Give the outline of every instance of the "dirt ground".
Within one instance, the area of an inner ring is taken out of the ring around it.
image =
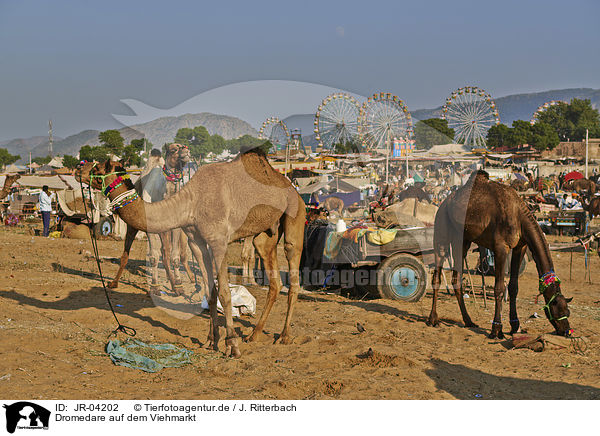
[[[572,280],[569,280],[570,253],[553,252],[556,270],[563,281],[563,294],[573,297],[570,321],[576,335],[588,338],[586,350],[547,350],[539,353],[526,349],[509,349],[507,340],[488,340],[494,304],[489,298],[484,309],[480,288],[466,303],[479,329],[464,329],[455,298],[442,290],[438,312],[443,322],[437,329],[424,325],[432,301],[429,293],[417,304],[375,299],[367,301],[319,292],[301,293],[293,319],[293,345],[272,344],[284,323],[286,295],[279,296],[266,326],[266,341],[241,345],[242,358],[229,360],[219,353],[202,349],[209,328],[206,314],[186,318],[158,308],[144,290],[148,288],[145,265],[145,241],[135,241],[130,265],[119,288],[109,293],[122,323],[136,329],[138,338],[147,342],[180,344],[194,351],[193,364],[179,368],[166,368],[154,374],[114,365],[104,351],[115,322],[106,302],[94,260],[85,255],[91,248],[90,240],[48,239],[30,235],[23,229],[1,227],[0,238],[0,398],[29,399],[600,399],[600,296],[598,292],[600,258],[591,258],[594,284],[586,283],[583,252],[573,253]],[[521,280],[518,307],[522,326],[533,334],[549,332],[553,329],[542,313],[542,304],[534,304],[537,287],[535,265],[531,262]],[[99,241],[103,271],[111,279],[119,266],[112,259],[121,255],[122,241]],[[234,320],[240,335],[249,334],[264,306],[267,288],[249,287],[257,299],[257,315]],[[367,331],[358,333],[355,322],[360,322]],[[509,308],[505,304],[502,317],[507,321]],[[493,285],[493,277],[487,277],[487,285]],[[537,311],[541,318],[530,318]]]

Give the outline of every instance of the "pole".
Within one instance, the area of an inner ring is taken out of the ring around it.
[[[29,172],[31,175],[32,171],[32,166],[31,168],[32,162],[32,155],[30,150],[29,155]]]
[[[287,176],[288,161],[289,151],[289,145],[290,144],[286,143],[286,148],[285,161],[284,176]]]
[[[388,128],[387,142],[386,147],[386,186],[388,183],[389,163],[389,156],[391,136],[391,132]]]
[[[52,122],[53,121],[49,120],[49,156],[52,157],[53,157],[53,145],[52,126]]]
[[[586,151],[585,170],[585,174],[586,180],[588,177],[588,164],[589,148],[588,133],[588,129],[586,129]]]
[[[405,148],[406,162],[406,179],[410,178],[409,177],[409,165],[408,154],[408,150],[409,140],[407,139],[405,144],[406,144]]]

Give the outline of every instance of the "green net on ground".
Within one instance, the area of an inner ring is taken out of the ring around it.
[[[157,372],[166,367],[179,367],[187,364],[191,364],[191,357],[194,352],[183,348],[179,348],[171,344],[147,344],[136,339],[127,339],[126,341],[114,340],[109,341],[106,347],[106,351],[111,359],[116,365],[120,365],[148,372]]]

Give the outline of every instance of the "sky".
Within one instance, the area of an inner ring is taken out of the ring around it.
[[[122,126],[111,114],[134,115],[122,99],[133,99],[159,109],[169,109],[211,89],[240,82],[271,79],[306,82],[338,88],[366,97],[381,90],[400,96],[411,110],[438,107],[453,90],[466,85],[477,85],[496,97],[517,93],[577,87],[600,88],[600,59],[598,55],[600,3],[594,0],[557,1],[553,0],[451,1],[293,1],[215,1],[211,2],[155,1],[0,1],[0,140],[47,134],[47,119],[53,119],[55,135],[63,137],[88,129],[118,128]],[[294,96],[290,95],[288,112],[294,113]]]

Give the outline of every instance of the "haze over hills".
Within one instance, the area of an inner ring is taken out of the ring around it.
[[[149,122],[119,129],[127,142],[134,138],[141,138],[145,136],[157,147],[161,147],[164,143],[172,141],[178,129],[185,127],[205,126],[210,134],[218,134],[227,139],[236,138],[245,134],[257,136],[257,131],[248,123],[238,118],[204,112],[196,114],[187,114],[176,117],[162,117]],[[590,99],[594,108],[600,108],[600,90],[588,88],[574,88],[533,93],[517,94],[494,99],[500,115],[501,122],[510,126],[517,119],[529,120],[534,111],[543,103],[553,100],[569,101],[573,98]],[[0,147],[5,148],[12,154],[19,154],[22,158],[20,162],[26,162],[30,150],[33,157],[48,155],[48,137],[37,136],[30,138],[20,138],[0,142]],[[67,154],[76,155],[82,145],[99,145],[97,130],[86,130],[62,139],[55,136],[53,148],[55,155]],[[314,114],[299,114],[283,119],[290,131],[298,127],[302,130],[304,146],[316,145],[313,130]],[[414,119],[419,120],[440,116],[442,105],[436,108],[415,110],[411,112]]]
[[[161,148],[164,143],[171,142],[180,128],[201,126],[205,126],[210,134],[218,134],[227,139],[231,139],[248,134],[254,136],[259,135],[248,123],[237,118],[223,115],[218,115],[206,113],[188,114],[177,117],[164,117],[142,124],[119,129],[127,144],[132,140],[145,137],[156,147]],[[59,155],[67,154],[76,155],[83,145],[95,146],[100,144],[98,138],[99,130],[86,130],[63,139],[56,138],[53,145],[54,154]],[[20,163],[28,161],[28,152],[32,151],[32,157],[48,155],[48,137],[34,137],[33,138],[4,141],[0,147],[7,148],[11,154],[19,154],[21,158]]]

